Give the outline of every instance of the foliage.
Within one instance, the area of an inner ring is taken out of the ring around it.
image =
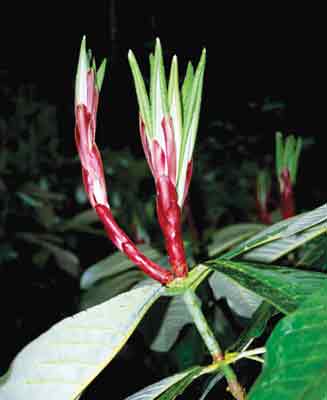
[[[58,271],[80,288],[71,291],[72,308],[61,308],[61,315],[46,326],[34,334],[31,343],[21,349],[0,381],[0,398],[11,400],[28,398],[79,399],[97,398],[90,392],[98,377],[121,351],[121,357],[133,348],[133,338],[138,337],[145,349],[137,363],[148,364],[155,374],[145,381],[146,388],[133,388],[126,399],[137,399],[215,398],[215,391],[225,397],[226,383],[231,397],[245,399],[244,390],[249,392],[249,399],[321,399],[326,397],[324,335],[326,313],[325,290],[327,209],[324,205],[282,220],[279,213],[273,225],[258,223],[255,186],[261,163],[271,168],[273,156],[263,154],[263,160],[252,158],[244,139],[253,144],[249,137],[237,135],[233,124],[214,121],[210,127],[222,130],[221,137],[212,137],[200,144],[190,200],[185,205],[182,219],[185,251],[189,273],[162,285],[149,279],[136,267],[134,262],[112,248],[99,250],[95,243],[105,244],[103,231],[98,224],[98,211],[86,208],[87,198],[82,189],[77,158],[62,151],[55,107],[37,98],[31,87],[21,87],[18,91],[4,94],[14,106],[12,112],[0,120],[3,149],[0,160],[1,230],[0,260],[3,270],[28,263],[29,270],[44,271],[46,276]],[[125,149],[116,152],[106,149],[102,152],[105,175],[109,180],[110,210],[136,244],[137,252],[165,270],[173,267],[171,257],[167,257],[155,218],[153,187],[145,161]],[[259,112],[268,113],[284,107],[281,103],[265,99]],[[155,120],[158,116],[138,92],[142,112]],[[162,67],[157,47],[153,68],[162,79]],[[103,80],[104,67],[100,67],[96,83],[99,90]],[[158,91],[160,98],[160,89],[152,78],[150,98]],[[198,87],[195,117],[197,126],[200,102]],[[203,211],[200,220],[195,208],[200,198]],[[178,88],[178,79],[176,87],[168,86],[168,102],[171,106],[171,93]],[[176,78],[177,58],[173,59],[172,75]],[[55,288],[58,298],[62,289],[61,280]],[[292,169],[297,168],[299,148]],[[254,363],[263,363],[263,369],[253,367]],[[190,109],[186,121],[193,120]],[[109,382],[105,393],[111,395]]]

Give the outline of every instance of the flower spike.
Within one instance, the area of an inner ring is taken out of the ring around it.
[[[177,56],[173,57],[167,86],[161,46],[159,39],[156,39],[155,53],[150,55],[150,88],[148,93],[138,65],[133,52],[129,51],[128,57],[135,84],[137,98],[139,104],[140,132],[142,143],[148,164],[155,180],[157,195],[157,212],[160,225],[164,235],[169,259],[176,276],[183,277],[187,275],[187,266],[181,231],[181,211],[187,195],[192,174],[192,158],[199,119],[206,55],[204,49],[195,73],[191,64],[188,65],[185,79],[181,91],[179,87],[179,77]]]
[[[284,142],[281,132],[276,132],[276,146],[275,150],[276,154],[276,172],[278,179],[281,198],[281,212],[284,219],[295,215],[295,207],[293,189],[296,182],[298,163],[302,145],[302,138],[296,138],[292,135],[287,136]]]
[[[81,45],[80,53],[76,77],[75,90],[75,140],[82,166],[82,175],[85,188],[90,202],[92,206],[96,211],[103,224],[108,235],[117,248],[123,252],[150,277],[164,284],[168,283],[174,279],[174,275],[169,271],[156,264],[143,255],[122,229],[118,225],[113,216],[110,207],[107,196],[105,180],[102,161],[100,153],[95,142],[96,124],[97,111],[100,91],[102,86],[106,65],[106,60],[102,62],[98,70],[90,52],[86,52],[86,40],[84,36]]]

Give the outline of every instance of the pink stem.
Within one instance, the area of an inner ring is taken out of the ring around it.
[[[295,214],[295,205],[292,185],[289,172],[287,168],[282,171],[281,178],[282,182],[281,199],[281,212],[283,219],[286,219],[294,216]]]
[[[142,254],[139,250],[126,234],[117,224],[109,208],[103,205],[97,205],[95,209],[105,228],[107,235],[117,248],[126,254],[132,262],[141,268],[147,275],[163,284],[166,284],[172,281],[174,277],[172,273],[152,261]]]
[[[169,259],[170,264],[171,264],[176,277],[186,277],[188,273],[188,269],[182,237],[181,220],[181,210],[178,204],[177,195],[175,187],[167,176],[161,176],[156,180],[157,196],[156,202],[158,219],[165,238],[165,244]]]

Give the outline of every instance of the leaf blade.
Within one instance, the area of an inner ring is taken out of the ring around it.
[[[327,392],[327,344],[325,337],[327,316],[326,285],[323,290],[317,292],[308,299],[298,310],[286,317],[277,325],[267,343],[267,351],[265,359],[265,365],[262,373],[250,391],[249,400],[271,400],[277,398],[281,400],[299,400],[303,399],[319,400],[325,397]]]
[[[276,266],[270,266],[262,264],[253,264],[242,262],[235,262],[227,260],[218,259],[205,263],[208,267],[221,272],[231,278],[238,284],[255,293],[277,308],[280,311],[286,314],[293,311],[315,290],[319,289],[324,283],[327,275],[316,272],[310,272]]]
[[[148,309],[164,291],[164,287],[156,283],[151,284],[122,294],[102,304],[63,320],[25,347],[17,356],[13,362],[8,377],[0,387],[0,398],[5,399],[13,399],[17,400],[29,398],[54,400],[59,398],[63,400],[72,400],[76,398],[113,358],[126,342]],[[108,314],[112,317],[108,323]]]

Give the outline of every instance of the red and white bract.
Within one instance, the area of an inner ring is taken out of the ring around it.
[[[78,152],[82,166],[82,175],[85,188],[90,202],[92,206],[96,211],[103,224],[108,235],[117,248],[123,252],[150,277],[164,284],[168,283],[174,279],[174,275],[169,271],[156,264],[143,255],[122,229],[117,224],[111,212],[107,197],[105,180],[102,160],[95,141],[97,111],[99,98],[105,67],[105,63],[102,63],[98,71],[95,69],[95,61],[90,67],[90,61],[86,51],[85,38],[83,38],[81,46],[80,54],[76,78],[75,93],[75,139]]]
[[[148,95],[143,78],[133,53],[129,51],[129,60],[134,79],[140,112],[139,123],[141,140],[148,164],[154,177],[157,191],[157,212],[160,225],[164,235],[168,254],[176,276],[185,276],[187,272],[187,266],[181,231],[181,211],[189,189],[192,172],[192,158],[199,118],[205,63],[205,49],[203,52],[195,74],[191,64],[189,64],[184,82],[180,91],[179,83],[177,57],[173,56],[168,85],[167,86],[160,42],[157,38],[155,54],[150,56],[150,89]]]

